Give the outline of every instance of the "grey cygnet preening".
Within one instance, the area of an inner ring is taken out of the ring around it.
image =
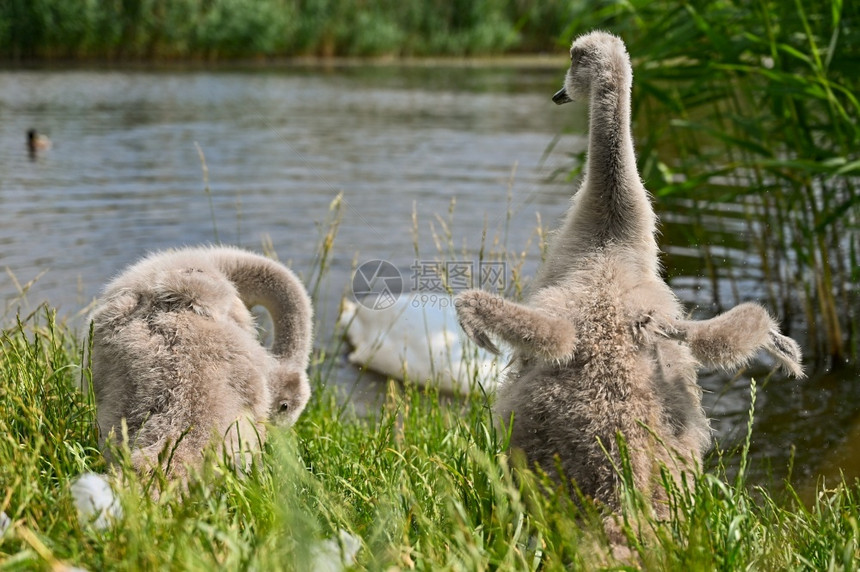
[[[637,170],[630,128],[631,65],[625,46],[616,36],[594,31],[573,41],[570,66],[563,88],[552,98],[558,105],[579,96],[590,98],[589,145],[584,179],[559,230],[551,238],[546,259],[535,278],[525,304],[518,304],[481,290],[464,291],[456,301],[460,324],[479,346],[498,352],[489,335],[494,335],[513,347],[512,368],[500,390],[495,411],[504,424],[513,417],[511,446],[523,449],[529,461],[556,475],[556,454],[566,477],[574,479],[582,492],[617,510],[619,477],[611,464],[621,465],[615,433],[621,432],[627,441],[635,486],[651,499],[658,517],[666,514],[658,463],[664,463],[677,480],[683,471],[697,468],[710,441],[709,424],[702,409],[696,371],[701,363],[730,369],[749,361],[761,347],[771,353],[788,373],[802,376],[800,346],[780,333],[775,322],[761,306],[746,302],[711,320],[687,321],[680,303],[659,274],[658,249],[655,237],[656,217]]]
[[[312,308],[304,286],[287,267],[261,256],[231,247],[198,247],[155,253],[133,265],[107,285],[93,315],[92,376],[102,443],[109,434],[121,440],[121,422],[126,420],[134,467],[143,472],[159,463],[158,457],[167,446],[173,451],[169,474],[183,478],[186,464],[199,464],[204,449],[213,441],[222,441],[228,454],[234,455],[237,463],[244,462],[239,453],[254,450],[265,435],[264,420],[287,425],[294,423],[310,398],[307,370],[312,338]],[[271,352],[260,344],[249,308],[260,304],[270,312],[275,329]]]

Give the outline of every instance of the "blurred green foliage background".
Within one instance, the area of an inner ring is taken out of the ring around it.
[[[521,50],[554,49],[561,34],[577,11],[582,11],[588,3],[580,1],[494,0],[147,0],[4,0],[0,5],[0,54],[8,58],[202,58],[310,55],[335,56],[405,56],[487,54]]]

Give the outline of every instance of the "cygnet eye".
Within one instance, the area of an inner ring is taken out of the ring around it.
[[[282,401],[279,406],[279,412],[281,413],[285,413],[289,411],[290,407],[290,403],[287,401]]]

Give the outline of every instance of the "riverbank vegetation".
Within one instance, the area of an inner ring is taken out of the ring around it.
[[[314,397],[293,430],[271,432],[260,466],[241,476],[219,461],[184,492],[168,486],[156,502],[149,493],[159,482],[127,475],[117,486],[124,514],[105,531],[80,523],[68,489],[82,471],[106,471],[106,462],[98,450],[93,397],[78,386],[89,378],[81,338],[56,321],[53,311],[47,308],[3,326],[0,344],[0,507],[12,521],[0,538],[0,565],[5,569],[65,570],[70,565],[89,570],[169,569],[174,570],[304,570],[317,552],[318,543],[345,530],[361,540],[355,570],[534,570],[593,569],[614,563],[595,506],[577,507],[546,478],[527,471],[508,458],[506,433],[496,429],[488,406],[492,398],[479,394],[443,403],[435,392],[392,383],[383,402],[373,414],[358,419],[337,400],[326,375],[339,352],[318,351],[311,369]],[[624,529],[633,554],[626,564],[652,570],[825,569],[856,570],[858,559],[860,492],[857,483],[825,483],[809,506],[801,503],[790,488],[778,498],[745,482],[745,447],[736,459],[715,460],[712,473],[691,479],[686,490],[671,489],[673,520],[656,523],[643,512],[643,501],[627,486]],[[722,462],[740,465],[737,477],[728,480]],[[625,467],[618,467],[625,481],[630,477]]]
[[[13,58],[106,58],[110,59],[217,58],[272,56],[406,56],[499,54],[513,50],[554,48],[559,32],[563,31],[572,2],[552,2],[547,9],[540,1],[487,0],[442,2],[419,0],[382,0],[374,3],[363,0],[152,0],[93,2],[81,0],[9,0],[0,6],[0,55]]]

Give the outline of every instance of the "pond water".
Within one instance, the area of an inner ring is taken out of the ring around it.
[[[512,251],[525,253],[524,276],[533,275],[538,259],[537,216],[546,228],[554,226],[566,207],[573,185],[554,175],[572,165],[571,155],[584,145],[585,109],[550,103],[566,66],[562,58],[556,66],[364,66],[225,69],[27,70],[0,71],[0,311],[5,322],[46,300],[83,332],[85,311],[109,277],[151,250],[221,240],[261,251],[264,242],[303,276],[310,276],[330,202],[343,192],[343,216],[318,304],[318,345],[329,347],[339,300],[348,289],[355,263],[371,259],[391,260],[407,278],[416,262],[439,257],[431,226],[441,232],[437,215],[446,220],[454,198],[452,241],[463,257],[476,259],[484,225]],[[751,455],[757,481],[782,479],[792,458],[794,481],[806,484],[818,474],[860,476],[855,456],[860,445],[860,374],[850,370],[818,373],[803,381],[786,380],[759,366],[732,378],[718,372],[702,375],[706,406],[719,441],[727,447],[743,437],[750,399],[749,378],[760,381]],[[656,203],[663,223],[661,240],[670,283],[686,304],[702,316],[715,312],[715,294],[725,308],[740,301],[766,299],[756,258],[744,240],[747,227],[740,210],[701,211],[682,201],[665,204]],[[691,237],[706,235],[714,261],[742,270],[731,280],[706,278],[701,250],[691,246]],[[25,132],[32,127],[52,138],[53,149],[30,158],[25,147]],[[365,375],[352,398],[372,404],[383,383]],[[349,388],[359,375],[340,355],[333,374],[337,383]],[[792,334],[803,340],[803,324],[790,324]],[[211,195],[206,194],[202,151]],[[417,214],[417,235],[413,229],[413,209]]]

